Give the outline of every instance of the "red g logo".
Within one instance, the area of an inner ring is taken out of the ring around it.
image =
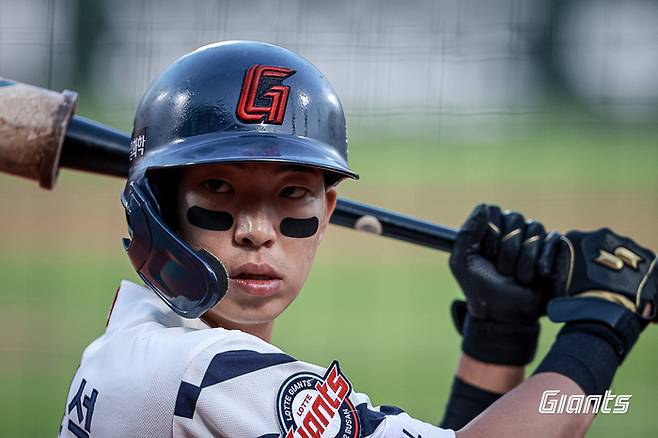
[[[290,86],[280,85],[284,79],[296,73],[291,68],[259,65],[253,65],[246,72],[237,108],[237,115],[240,120],[246,123],[255,123],[263,121],[272,124],[282,124],[285,112]]]

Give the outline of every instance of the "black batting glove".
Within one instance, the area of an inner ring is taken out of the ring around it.
[[[575,331],[587,331],[605,338],[612,344],[622,361],[649,322],[658,320],[658,267],[655,253],[639,245],[629,238],[619,235],[607,228],[590,232],[571,231],[561,238],[556,267],[557,276],[556,292],[559,297],[550,301],[547,312],[550,319],[555,322],[567,322],[562,332]]]
[[[560,235],[553,233],[547,234],[542,223],[527,220],[519,213],[509,211],[503,212],[497,207],[482,204],[476,207],[461,228],[450,259],[450,267],[466,298],[466,303],[459,301],[453,302],[452,313],[456,326],[463,336],[462,349],[468,355],[483,362],[510,365],[525,365],[534,359],[539,331],[538,319],[546,312],[546,305],[552,293],[554,264]]]

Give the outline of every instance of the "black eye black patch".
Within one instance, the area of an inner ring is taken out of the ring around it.
[[[230,229],[233,224],[233,219],[230,213],[223,211],[211,211],[198,206],[191,206],[187,212],[187,219],[189,223],[197,227],[209,230],[218,231],[225,231]]]
[[[285,218],[281,221],[280,230],[283,235],[294,238],[305,238],[313,236],[318,231],[319,221],[317,217],[311,217],[305,219]]]

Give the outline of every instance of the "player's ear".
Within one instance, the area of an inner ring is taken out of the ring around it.
[[[328,185],[325,189],[325,214],[321,221],[319,233],[319,238],[320,242],[323,239],[326,228],[329,222],[329,220],[334,211],[336,207],[337,198],[337,194],[336,187],[332,185]]]

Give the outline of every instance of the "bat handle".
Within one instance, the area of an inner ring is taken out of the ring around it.
[[[337,206],[330,220],[331,223],[405,241],[423,246],[448,252],[452,251],[459,230],[449,227],[439,225],[387,210],[342,198],[338,198]]]
[[[60,160],[60,165],[63,167],[100,174],[126,178],[128,174],[128,160],[130,140],[130,136],[126,133],[83,117],[75,115],[71,120],[66,134],[65,143]]]

